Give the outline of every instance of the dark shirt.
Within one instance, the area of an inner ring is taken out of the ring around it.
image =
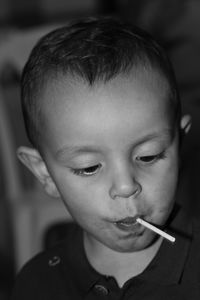
[[[170,225],[168,231],[176,237],[176,242],[173,244],[167,241],[163,242],[156,256],[146,269],[139,275],[128,280],[120,289],[115,279],[110,276],[104,276],[95,271],[89,263],[84,252],[82,231],[77,225],[69,225],[69,228],[66,240],[53,248],[33,258],[22,270],[18,276],[13,294],[12,300],[69,300],[77,300],[81,299],[90,300],[111,299],[156,300],[200,300],[200,226],[197,221],[189,220],[180,212]]]

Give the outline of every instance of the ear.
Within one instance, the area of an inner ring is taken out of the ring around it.
[[[44,189],[50,196],[58,198],[60,195],[53,180],[50,175],[46,167],[46,165],[38,151],[36,149],[27,147],[19,147],[17,151],[17,155],[19,159],[35,176],[40,182],[42,185]]]
[[[190,130],[192,122],[191,117],[190,115],[184,115],[181,119],[180,126],[182,132],[185,136]]]

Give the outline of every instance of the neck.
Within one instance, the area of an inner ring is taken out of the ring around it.
[[[118,252],[107,247],[98,242],[96,243],[90,242],[87,238],[85,234],[84,239],[85,252],[89,262],[96,271],[104,275],[113,276],[116,280],[119,286],[122,287],[127,280],[133,277],[138,275],[144,271],[153,259],[158,251],[162,242],[162,238],[157,239],[156,242],[147,248],[140,251],[133,252],[129,253],[124,253]]]

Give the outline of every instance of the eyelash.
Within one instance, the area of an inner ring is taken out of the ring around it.
[[[74,174],[80,176],[90,176],[95,175],[101,166],[102,165],[93,165],[95,166],[86,167],[88,168],[75,169],[71,169]]]
[[[158,161],[158,160],[166,158],[165,151],[162,152],[156,155],[148,155],[135,158],[137,159],[135,160],[139,161],[144,164],[152,164]],[[144,160],[147,159],[146,161]]]
[[[101,167],[101,165],[99,164],[85,168],[75,169],[71,169],[72,173],[78,176],[83,176],[88,177],[96,174]],[[162,152],[156,155],[149,155],[138,157],[136,157],[136,160],[146,165],[150,165],[156,162],[161,159],[163,159],[166,157],[165,152]],[[147,159],[146,161],[144,160]]]

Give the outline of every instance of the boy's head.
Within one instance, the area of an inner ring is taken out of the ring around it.
[[[22,99],[27,131],[35,149],[23,147],[19,149],[19,157],[41,182],[48,193],[54,196],[61,196],[68,209],[74,218],[85,230],[85,242],[87,246],[107,247],[115,251],[124,252],[138,251],[150,245],[155,237],[153,233],[135,222],[138,215],[148,221],[161,226],[165,224],[172,210],[175,199],[178,171],[179,128],[187,130],[190,118],[180,116],[180,105],[173,72],[166,56],[158,44],[144,32],[111,18],[86,19],[85,20],[57,30],[44,37],[34,49],[26,66],[22,78]]]
[[[169,84],[169,100],[171,108],[171,114],[178,118],[180,114],[180,105],[173,71],[167,57],[161,47],[145,32],[139,29],[123,23],[118,20],[107,17],[102,18],[89,18],[72,24],[54,31],[42,38],[36,46],[31,55],[24,69],[22,80],[22,103],[26,127],[29,138],[33,145],[37,148],[42,149],[42,143],[45,133],[43,129],[43,110],[49,103],[42,102],[42,95],[47,86],[64,77],[67,85],[71,77],[83,81],[91,87],[101,83],[104,84],[119,75],[127,75],[133,72],[136,74],[138,69],[156,70],[160,75]]]

